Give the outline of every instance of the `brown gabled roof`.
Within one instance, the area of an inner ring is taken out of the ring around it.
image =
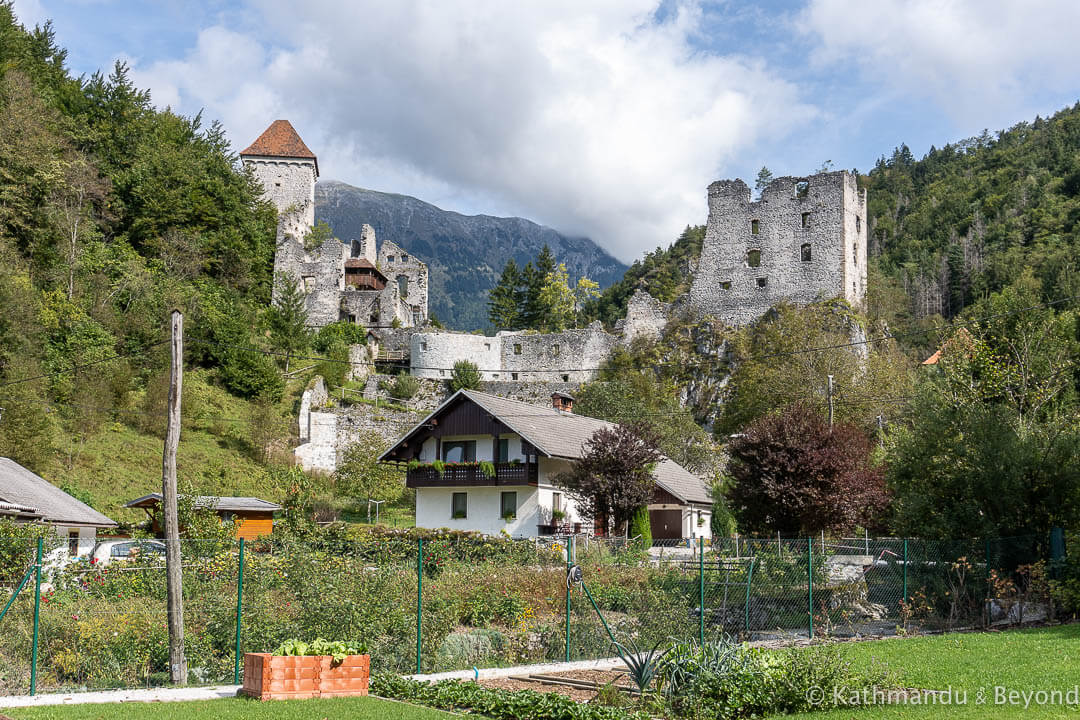
[[[255,141],[240,153],[240,157],[249,156],[276,157],[310,159],[315,161],[317,174],[317,159],[315,155],[305,144],[289,121],[284,119],[274,121]]]
[[[210,508],[216,511],[260,511],[271,512],[283,509],[280,505],[255,497],[237,497],[195,496],[195,506],[199,508]],[[153,508],[161,503],[163,496],[159,493],[152,493],[130,501],[124,507],[141,508]]]

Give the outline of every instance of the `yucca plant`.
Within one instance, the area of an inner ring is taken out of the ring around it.
[[[664,655],[664,651],[658,651],[662,642],[657,642],[652,649],[647,652],[639,649],[635,642],[631,641],[629,648],[625,645],[616,641],[614,644],[621,659],[627,667],[629,675],[641,694],[646,692],[656,674],[658,666]]]

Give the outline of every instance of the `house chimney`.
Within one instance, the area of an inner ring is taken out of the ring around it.
[[[553,408],[560,411],[573,412],[573,408],[574,398],[568,394],[560,392],[557,392],[552,395],[552,400]]]

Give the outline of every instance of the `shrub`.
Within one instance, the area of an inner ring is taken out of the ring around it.
[[[631,514],[629,522],[629,536],[632,538],[640,538],[639,542],[642,547],[650,548],[653,542],[648,506],[640,506]]]
[[[449,383],[451,392],[455,392],[459,390],[468,390],[481,388],[482,382],[482,377],[477,365],[469,360],[459,360],[454,363],[451,379]]]
[[[420,385],[419,380],[403,371],[397,375],[389,389],[390,395],[396,399],[407,400],[415,396],[419,389]]]

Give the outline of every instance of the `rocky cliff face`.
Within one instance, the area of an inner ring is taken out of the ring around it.
[[[429,309],[448,327],[468,330],[487,327],[487,290],[494,286],[505,263],[512,258],[521,265],[532,260],[546,243],[559,261],[566,264],[572,281],[584,274],[605,287],[620,279],[627,268],[587,238],[572,238],[522,218],[502,218],[483,215],[467,216],[445,210],[409,196],[377,192],[329,180],[316,185],[316,218],[327,222],[342,241],[360,237],[361,227],[364,223],[374,226],[379,241],[390,240],[427,263],[429,270]]]

